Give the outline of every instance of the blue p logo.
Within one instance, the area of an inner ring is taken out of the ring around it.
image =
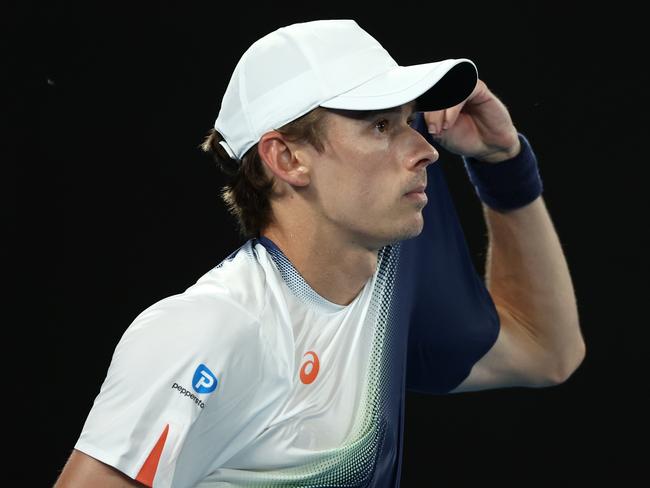
[[[217,388],[218,383],[218,379],[216,377],[204,364],[200,364],[195,371],[192,383],[194,390],[198,393],[209,393],[213,391]]]

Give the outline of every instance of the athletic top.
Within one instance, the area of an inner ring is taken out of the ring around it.
[[[313,290],[279,248],[266,236],[249,240],[182,293],[162,299],[141,312],[127,328],[116,347],[108,372],[74,447],[151,487],[285,486],[345,486],[399,487],[402,452],[405,390],[444,395],[459,385],[496,340],[500,325],[495,306],[472,260],[439,164],[428,165],[427,204],[423,210],[424,228],[419,236],[383,247],[379,252],[376,271],[349,306],[332,303]],[[431,143],[420,114],[414,125]]]

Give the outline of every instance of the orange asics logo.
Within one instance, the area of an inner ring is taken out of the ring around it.
[[[316,378],[318,374],[319,368],[319,361],[318,357],[315,352],[309,350],[304,356],[310,355],[312,359],[305,361],[300,370],[300,377],[301,381],[305,384],[309,384],[313,382]]]

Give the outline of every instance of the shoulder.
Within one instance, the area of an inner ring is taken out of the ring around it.
[[[274,365],[273,356],[258,320],[239,304],[225,297],[199,296],[180,294],[160,300],[139,314],[126,330],[116,346],[103,384],[100,390],[98,409],[106,410],[122,404],[123,413],[136,406],[155,415],[163,411],[173,411],[175,416],[194,418],[215,394],[222,398],[239,398],[252,395],[240,386],[262,382],[273,387],[284,381],[283,370]],[[186,401],[188,395],[202,407],[194,412],[194,404]]]
[[[256,316],[239,303],[225,295],[211,295],[184,293],[165,298],[148,307],[136,317],[124,332],[115,350],[115,356],[119,357],[128,354],[137,354],[151,359],[157,355],[164,361],[168,361],[167,353],[177,356],[189,355],[214,356],[244,344],[250,349],[259,346],[259,322]]]
[[[209,301],[230,302],[224,305],[226,309],[239,305],[241,310],[253,317],[260,317],[267,301],[269,279],[265,265],[268,257],[257,248],[253,246],[254,240],[249,240],[233,252],[221,262],[203,275],[180,295],[187,299],[198,299],[204,302]]]
[[[197,281],[182,292],[162,299],[148,307],[138,314],[125,332],[123,339],[133,339],[152,340],[160,345],[167,339],[177,346],[195,344],[194,339],[201,339],[215,343],[227,343],[238,338],[249,338],[259,326],[259,319],[265,303],[265,273],[249,241],[233,252],[220,263],[201,276]]]
[[[268,256],[249,240],[201,277],[183,292],[162,299],[140,312],[125,330],[115,349],[112,362],[118,365],[144,365],[149,372],[158,365],[164,371],[180,367],[182,362],[207,361],[225,367],[237,363],[236,357],[252,359],[257,363],[274,361],[278,342],[291,340],[284,336],[278,338],[279,331],[268,320],[270,312],[269,302],[276,303],[270,298],[275,278],[269,270]]]

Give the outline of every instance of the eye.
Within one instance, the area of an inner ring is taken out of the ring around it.
[[[379,131],[383,133],[385,130],[389,122],[389,120],[385,118],[384,118],[377,120],[375,123],[375,128],[379,128]],[[416,119],[416,118],[415,114],[407,119],[407,125],[411,127],[412,127],[413,122],[414,123]]]
[[[380,119],[375,123],[375,127],[384,127],[387,125],[388,121],[387,119]],[[380,132],[385,132],[382,130],[380,130]]]

